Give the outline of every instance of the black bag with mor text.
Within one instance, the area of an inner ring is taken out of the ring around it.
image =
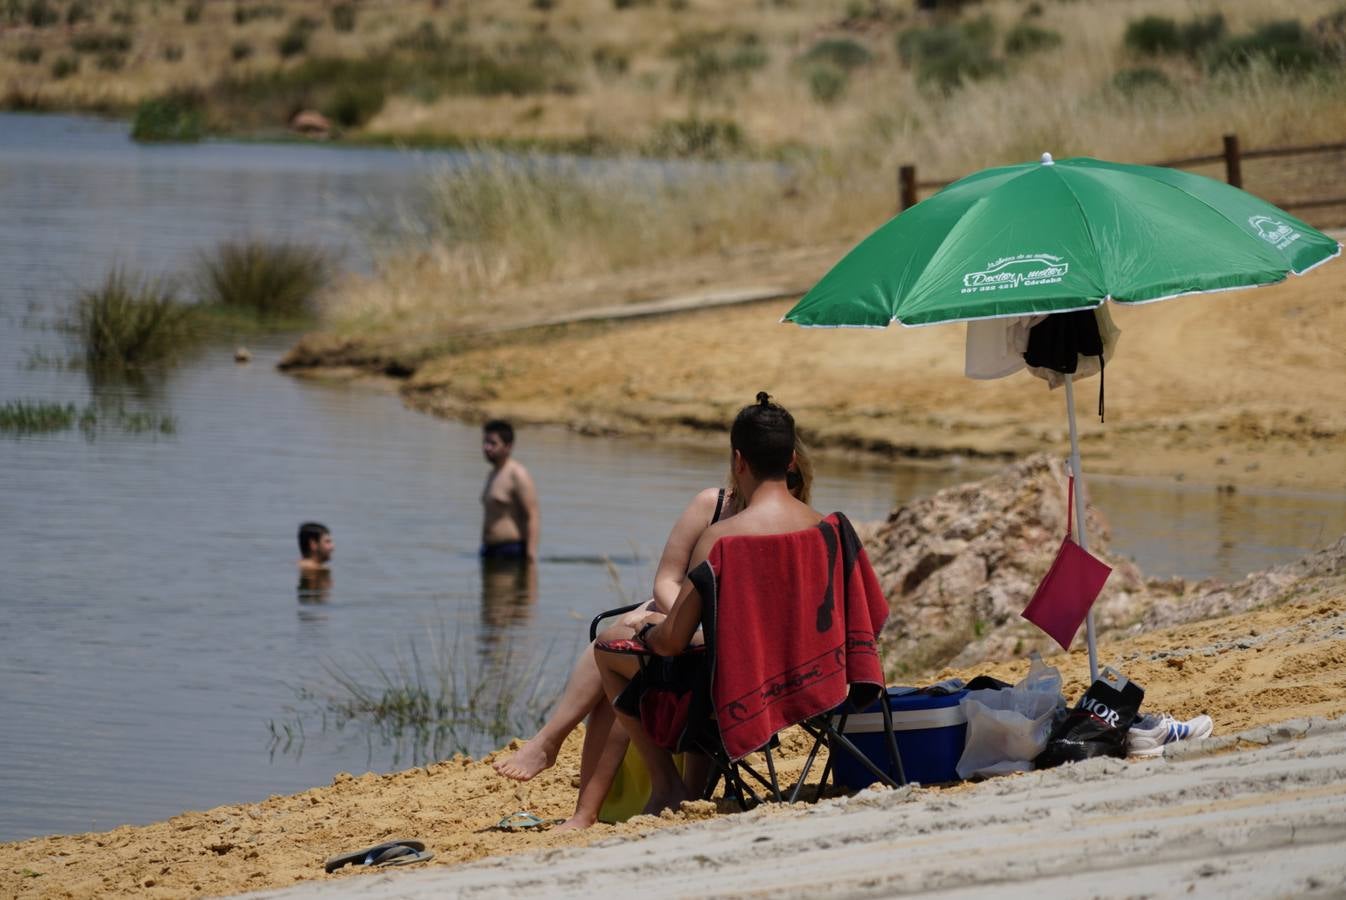
[[[1093,683],[1077,705],[1051,731],[1045,749],[1033,762],[1040,769],[1099,756],[1126,757],[1127,732],[1137,717],[1144,695],[1144,689],[1108,666]]]

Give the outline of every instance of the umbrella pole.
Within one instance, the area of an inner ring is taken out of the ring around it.
[[[1074,495],[1077,542],[1083,550],[1088,550],[1085,522],[1085,489],[1080,458],[1074,398],[1072,375],[1067,373],[1064,377],[1071,447],[1070,465],[1076,484]],[[1094,620],[1091,607],[1086,617],[1086,630],[1091,682],[1098,678],[1098,670]]]

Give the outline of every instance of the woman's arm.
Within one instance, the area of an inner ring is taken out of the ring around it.
[[[690,568],[691,557],[698,540],[707,527],[718,496],[717,489],[708,489],[699,493],[683,511],[674,525],[665,544],[654,578],[653,591],[654,604],[658,611],[668,613],[678,598],[686,575]]]
[[[688,578],[684,578],[678,595],[666,617],[644,634],[644,641],[653,653],[662,656],[675,656],[687,648],[701,623],[702,602],[699,593]],[[715,528],[705,530],[695,544],[688,567],[692,568],[705,561],[717,537]],[[650,620],[655,620],[657,614],[651,613]]]

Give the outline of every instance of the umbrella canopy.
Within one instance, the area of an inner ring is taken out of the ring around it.
[[[884,224],[843,258],[786,315],[784,320],[806,326],[884,327],[894,321],[908,326],[1093,308],[1105,302],[1142,303],[1188,294],[1268,285],[1305,272],[1341,253],[1338,242],[1277,208],[1235,187],[1179,170],[1076,158],[1055,162],[1045,153],[1042,162],[988,169],[963,178]]]

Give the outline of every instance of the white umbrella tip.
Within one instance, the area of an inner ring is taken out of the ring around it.
[[[1041,156],[1041,165],[1048,166],[1054,165],[1054,161],[1051,152],[1044,152]]]

